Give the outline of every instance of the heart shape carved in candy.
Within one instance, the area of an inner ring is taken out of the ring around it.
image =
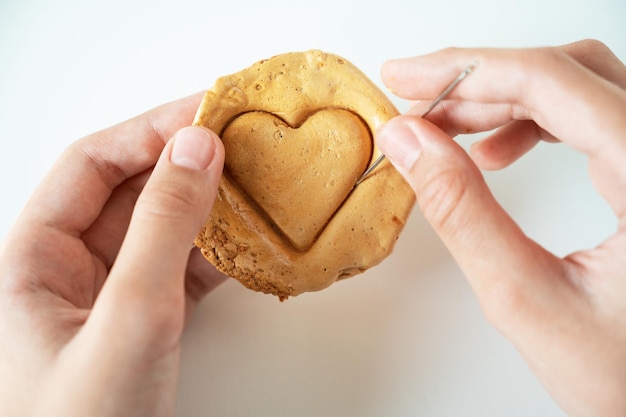
[[[225,149],[225,173],[243,192],[264,216],[270,225],[298,251],[305,251],[311,247],[315,240],[352,190],[356,181],[367,167],[371,158],[372,138],[369,130],[360,118],[349,111],[338,109],[324,109],[312,114],[299,126],[292,127],[275,115],[259,111],[246,113],[233,120],[221,134]]]
[[[386,160],[355,188],[355,182],[380,153],[373,143],[372,132],[399,113],[387,97],[359,70],[343,58],[316,50],[279,55],[259,62],[239,72],[220,78],[205,95],[193,123],[211,129],[222,137],[225,150],[225,169],[211,214],[195,241],[205,257],[220,271],[254,290],[277,295],[281,300],[304,292],[321,290],[336,281],[355,275],[377,264],[390,254],[415,201],[414,193],[398,172]]]

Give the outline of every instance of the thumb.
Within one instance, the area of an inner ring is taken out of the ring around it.
[[[383,125],[377,134],[377,145],[411,185],[416,194],[417,202],[427,220],[441,238],[467,277],[485,308],[515,301],[523,301],[525,294],[545,282],[532,282],[534,276],[538,280],[547,273],[547,268],[558,268],[558,261],[538,245],[527,237],[496,201],[487,186],[479,170],[463,149],[445,133],[427,120],[410,116],[400,116]]]
[[[224,151],[220,139],[210,130],[198,127],[186,127],[177,132],[164,148],[151,176],[138,199],[125,238],[110,274],[97,300],[89,320],[93,322],[96,328],[100,325],[112,327],[114,331],[137,347],[155,347],[156,340],[166,345],[177,342],[183,327],[185,305],[184,277],[190,250],[194,238],[210,214],[220,181],[224,158]]]

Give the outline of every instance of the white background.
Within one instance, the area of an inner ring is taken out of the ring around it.
[[[626,3],[622,0],[547,0],[358,1],[318,0],[299,4],[294,1],[140,1],[2,0],[0,7],[0,195],[0,237],[5,235],[24,203],[64,147],[77,138],[123,120],[162,103],[210,87],[218,76],[239,70],[260,59],[279,53],[316,47],[345,56],[379,84],[379,67],[384,60],[429,52],[447,46],[476,46],[511,47],[555,45],[593,36],[607,43],[622,60],[626,60]],[[177,416],[562,416],[514,349],[486,322],[464,278],[432,230],[416,209],[392,256],[377,268],[325,290],[280,303],[273,297],[252,292],[231,280],[205,298],[184,337]],[[561,145],[543,145],[505,171],[485,174],[496,196],[529,235],[559,255],[595,245],[615,230],[615,220],[604,202],[595,193],[587,176],[585,158]],[[394,100],[402,111],[408,107],[402,100]]]

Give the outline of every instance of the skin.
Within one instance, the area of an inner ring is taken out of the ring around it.
[[[422,211],[463,269],[490,321],[511,340],[558,403],[573,416],[626,416],[626,256],[626,197],[626,140],[626,68],[605,46],[592,40],[561,47],[529,50],[449,49],[421,57],[391,61],[383,66],[383,80],[396,93],[411,100],[430,100],[472,60],[479,66],[426,121],[416,117],[424,103],[383,126],[376,136],[379,146],[414,188]],[[73,144],[62,156],[30,200],[0,249],[0,409],[2,416],[118,416],[165,416],[173,414],[182,330],[199,299],[224,279],[190,246],[213,204],[225,156],[219,138],[206,129],[188,127],[202,95],[195,95],[161,107]],[[560,141],[588,155],[591,179],[614,211],[619,223],[615,234],[597,248],[557,258],[528,238],[491,196],[479,169],[502,169],[531,149],[538,140]],[[494,134],[473,145],[469,156],[451,138],[459,133],[494,130]]]
[[[180,340],[186,320],[201,297],[224,279],[192,248],[193,238],[209,214],[221,175],[224,154],[220,139],[210,131],[199,128],[180,128],[190,125],[202,94],[165,105],[136,118],[78,141],[65,152],[30,200],[2,247],[0,259],[0,362],[0,413],[4,416],[128,416],[128,409],[135,416],[167,416],[173,413],[179,362]]]
[[[425,56],[387,62],[382,69],[383,82],[396,94],[412,100],[430,100],[453,78],[472,61],[479,63],[475,72],[456,88],[447,102],[424,121],[416,116],[425,104],[419,102],[408,113],[391,121],[377,133],[378,145],[413,187],[421,210],[463,270],[491,323],[513,343],[555,400],[572,416],[626,416],[626,177],[626,67],[602,44],[595,41],[584,41],[562,47],[526,50],[448,49]],[[530,150],[539,140],[560,141],[588,155],[589,173],[594,185],[613,210],[618,221],[617,231],[598,247],[558,258],[527,237],[496,201],[484,181],[480,169],[502,169]],[[451,139],[459,133],[494,130],[493,134],[473,145],[469,155]]]

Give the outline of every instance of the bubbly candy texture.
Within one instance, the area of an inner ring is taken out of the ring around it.
[[[370,163],[381,154],[373,143],[373,134],[382,124],[398,114],[391,102],[361,71],[343,58],[316,50],[280,55],[261,61],[237,73],[218,79],[214,87],[207,92],[197,112],[194,124],[210,128],[222,137],[226,152],[225,168],[216,202],[211,215],[195,242],[206,258],[225,274],[235,278],[248,288],[278,296],[281,300],[304,292],[321,290],[338,280],[355,275],[381,262],[391,251],[415,202],[414,192],[401,176],[387,161],[355,189],[354,184]]]

